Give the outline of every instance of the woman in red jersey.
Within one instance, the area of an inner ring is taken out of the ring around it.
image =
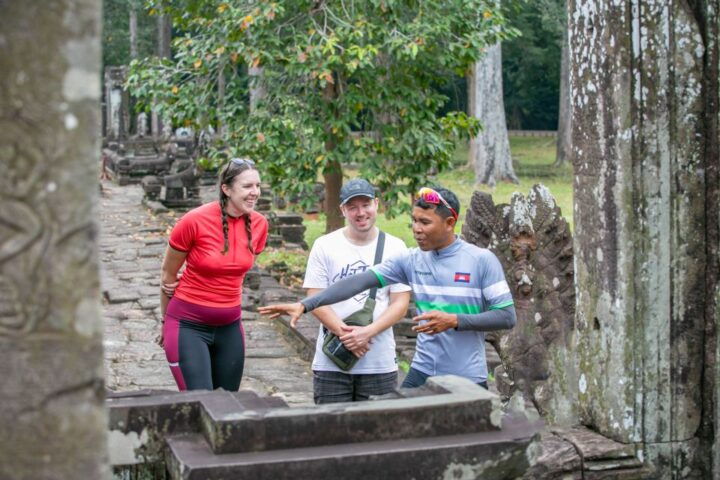
[[[229,391],[238,391],[242,376],[245,353],[245,339],[241,316],[242,285],[245,274],[253,266],[255,258],[265,247],[268,230],[268,221],[254,209],[260,194],[260,177],[253,161],[246,159],[233,158],[221,171],[219,185],[219,201],[203,205],[186,213],[173,228],[162,266],[161,310],[163,317],[162,342],[171,371],[180,390],[190,390],[222,388]],[[187,265],[178,283],[176,277],[183,264]]]

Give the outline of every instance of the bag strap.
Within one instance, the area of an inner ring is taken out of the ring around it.
[[[380,229],[378,237],[373,265],[375,265],[381,262],[384,250],[385,238],[385,233]],[[375,287],[370,290],[369,297],[375,300],[377,289],[377,287]],[[328,331],[324,325],[323,328],[323,335],[327,335]]]
[[[377,264],[381,263],[384,249],[385,239],[385,233],[380,229],[378,237],[373,265],[377,265]],[[377,286],[371,289],[369,296],[374,300],[375,300],[377,290]]]

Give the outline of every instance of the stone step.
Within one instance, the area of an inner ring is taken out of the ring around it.
[[[367,402],[355,402],[286,409],[272,409],[242,410],[234,409],[221,397],[205,400],[201,412],[203,433],[215,454],[252,452],[290,448],[299,445],[307,447],[384,440],[393,440],[498,430],[500,413],[498,397],[464,378],[448,377],[432,377],[427,383],[433,394],[427,396]]]
[[[346,443],[243,453],[215,454],[201,434],[169,437],[166,461],[171,480],[216,480],[234,478],[287,480],[340,478],[347,480],[364,480],[378,478],[412,478],[417,480],[444,478],[519,478],[527,467],[526,449],[538,428],[520,420],[515,423],[505,422],[502,430],[430,437]],[[391,422],[386,427],[392,428]]]
[[[165,433],[198,431],[200,427],[199,422],[207,412],[212,412],[216,415],[232,415],[246,411],[261,412],[266,410],[288,408],[287,404],[279,397],[261,397],[252,391],[227,392],[222,390],[210,391],[174,392],[170,391],[146,389],[132,392],[107,392],[107,403],[110,419],[110,430],[116,429],[125,433],[131,431],[140,433],[149,422],[168,423],[171,428]]]

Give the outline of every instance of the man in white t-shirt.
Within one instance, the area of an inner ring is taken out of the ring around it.
[[[314,399],[316,404],[366,400],[371,395],[381,395],[391,392],[397,385],[397,367],[394,336],[391,327],[405,315],[410,299],[410,287],[402,284],[395,284],[377,290],[373,321],[370,325],[362,327],[346,325],[342,320],[362,308],[369,295],[368,290],[344,301],[315,309],[312,313],[321,323],[312,367],[314,375]],[[348,222],[347,226],[318,238],[313,245],[309,257],[303,286],[308,290],[308,295],[313,295],[342,279],[368,270],[374,261],[379,231],[375,224],[378,206],[374,188],[365,179],[354,179],[347,182],[340,191],[340,209]],[[346,348],[361,358],[348,372],[344,372],[332,362],[322,350],[325,335],[327,331],[336,333]],[[407,251],[406,245],[399,238],[386,234],[382,260]]]

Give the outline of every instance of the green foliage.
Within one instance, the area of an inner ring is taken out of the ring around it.
[[[280,192],[297,196],[309,205],[315,202],[311,192],[319,172],[353,163],[360,166],[360,173],[379,187],[390,216],[401,211],[401,198],[426,182],[427,172],[449,168],[455,141],[478,132],[478,121],[460,112],[440,113],[448,98],[435,88],[453,75],[463,75],[487,45],[506,40],[517,32],[507,27],[502,9],[496,0],[289,0],[273,2],[257,0],[188,0],[169,3],[155,2],[152,9],[172,16],[176,28],[187,33],[173,41],[173,61],[152,59],[132,63],[128,84],[132,93],[144,102],[145,109],[155,97],[158,112],[176,123],[201,129],[212,126],[223,132],[220,144],[214,146],[217,161],[228,155],[248,155],[260,160],[263,176]],[[264,69],[259,83],[267,93],[251,112],[247,95],[258,78],[249,79],[247,65]],[[225,82],[225,98],[218,98],[218,78]]]
[[[262,268],[268,268],[273,265],[282,264],[286,266],[289,270],[296,271],[300,271],[304,272],[307,259],[307,252],[301,251],[292,251],[268,247],[263,252],[257,259],[257,265]]]
[[[134,3],[137,13],[137,30],[138,54],[140,58],[153,55],[156,35],[155,20],[146,13],[141,0],[104,0],[103,5],[103,66],[114,66],[127,65],[130,61],[129,15],[130,5]]]
[[[455,152],[457,166],[438,175],[436,182],[456,193],[461,204],[460,219],[456,232],[461,232],[463,220],[473,192],[477,189],[491,193],[495,203],[509,203],[513,193],[518,192],[527,195],[534,184],[541,183],[549,188],[568,223],[573,229],[573,175],[571,166],[558,167],[554,166],[556,147],[555,137],[518,137],[510,136],[510,140],[514,169],[520,180],[520,185],[500,181],[495,187],[476,186],[473,170],[465,165],[468,156],[466,144],[461,144]],[[377,224],[383,230],[404,240],[409,247],[416,246],[411,231],[409,217],[404,215],[394,218],[378,215]],[[324,233],[323,227],[324,219],[305,220],[306,231],[304,240],[311,246],[316,238]],[[409,201],[406,196],[405,202],[409,205]]]
[[[561,51],[563,35],[566,28],[565,17],[565,0],[535,0],[522,4],[515,14],[509,16],[509,22],[523,34],[518,37],[502,43],[504,96],[506,115],[509,128],[535,130],[553,130],[557,129],[559,97]]]

